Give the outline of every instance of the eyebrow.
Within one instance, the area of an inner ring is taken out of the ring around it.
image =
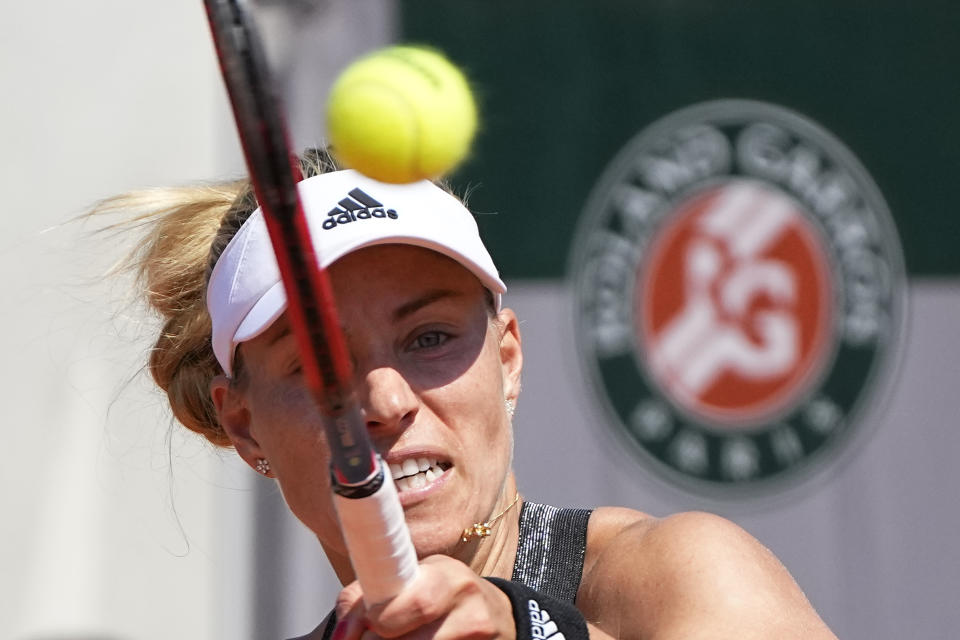
[[[398,307],[393,311],[392,316],[393,321],[397,322],[421,309],[442,299],[462,296],[462,292],[446,289],[437,289],[429,291],[422,295]]]
[[[269,341],[268,346],[272,346],[284,338],[292,334],[292,328],[288,323],[281,331],[272,337]]]

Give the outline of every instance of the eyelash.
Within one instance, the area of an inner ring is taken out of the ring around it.
[[[441,347],[455,336],[445,331],[439,330],[430,330],[422,333],[413,338],[408,348],[408,351],[415,351],[435,349]],[[298,357],[287,366],[289,375],[298,376],[302,374],[302,365]],[[430,340],[431,344],[423,344],[426,339]]]
[[[423,333],[414,338],[411,344],[410,350],[430,349],[439,347],[443,345],[451,338],[450,334],[443,331],[435,330],[431,330]],[[428,337],[435,338],[434,343],[426,345],[422,344],[423,340]]]

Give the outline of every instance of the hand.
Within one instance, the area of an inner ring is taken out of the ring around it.
[[[338,597],[336,609],[338,622],[331,640],[375,640],[379,638],[396,638],[450,640],[457,638],[515,640],[515,625],[510,601],[505,594],[492,584],[478,576],[464,564],[447,556],[437,555],[422,559],[418,577],[392,600],[369,608],[364,604],[360,584],[354,582],[344,588]]]

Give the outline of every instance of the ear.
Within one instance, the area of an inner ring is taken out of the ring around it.
[[[503,309],[498,313],[497,322],[499,329],[499,344],[505,399],[516,402],[520,392],[520,385],[523,360],[519,324],[515,313],[510,309]]]
[[[230,381],[225,375],[218,375],[210,382],[210,393],[217,415],[218,420],[240,457],[252,468],[256,469],[258,460],[269,459],[252,434],[250,414],[246,402],[246,395],[234,385]],[[272,476],[271,471],[265,475]]]

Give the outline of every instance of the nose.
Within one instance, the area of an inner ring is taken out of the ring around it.
[[[370,431],[384,433],[406,429],[414,422],[419,406],[419,399],[401,373],[392,367],[381,367],[369,371],[365,376],[362,406],[367,427]]]

